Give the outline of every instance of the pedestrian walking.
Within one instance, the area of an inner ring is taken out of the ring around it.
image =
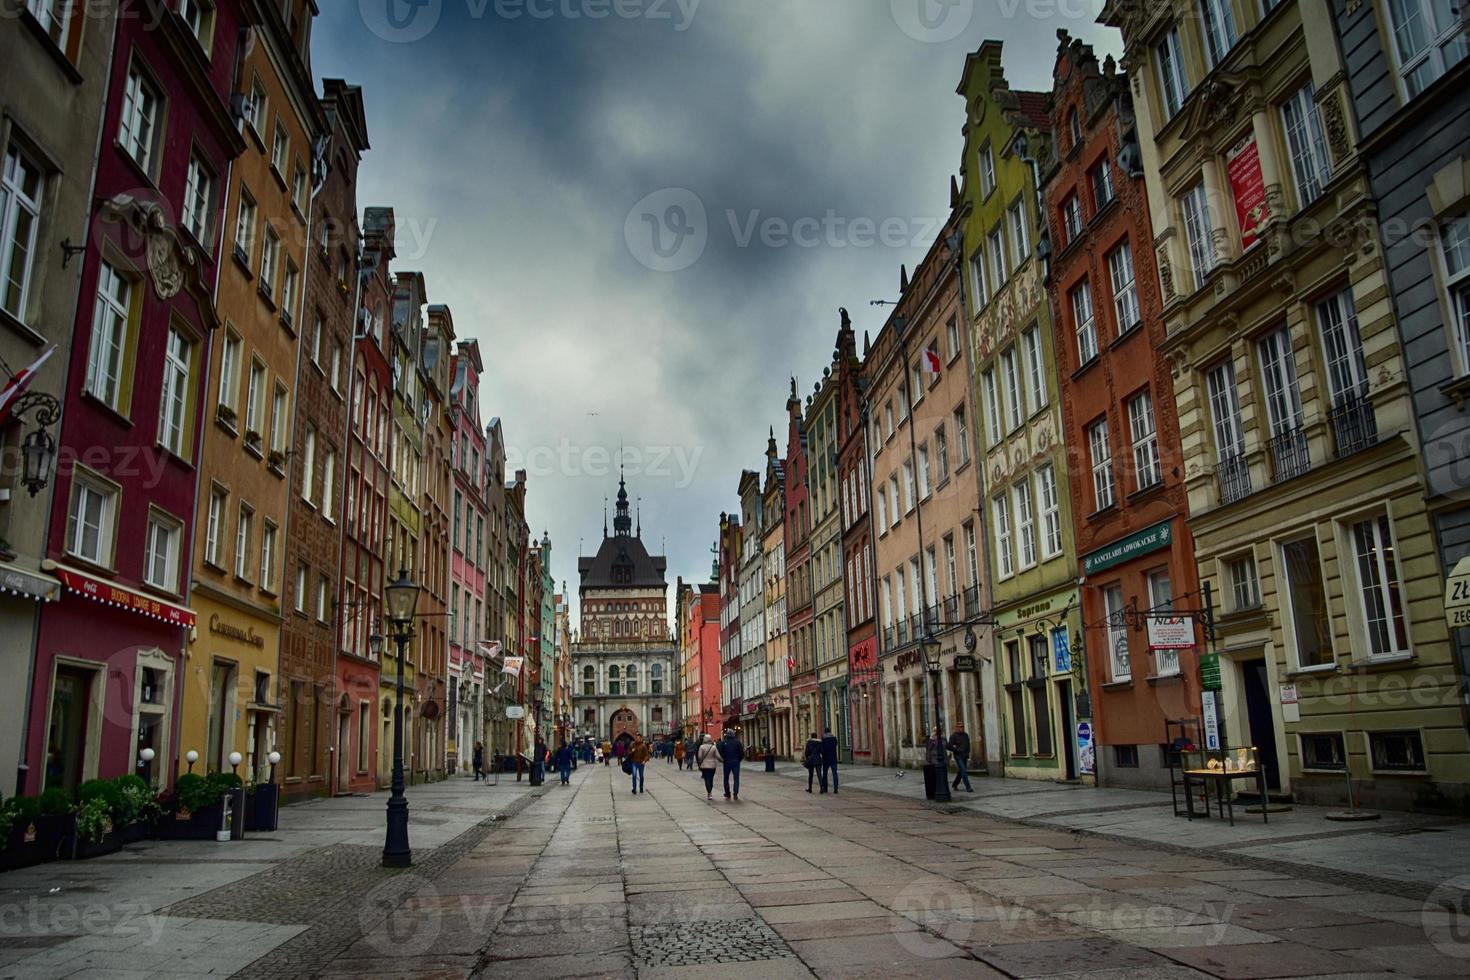
[[[560,776],[562,785],[568,785],[569,783],[574,760],[572,747],[563,740],[558,748],[555,758],[556,765]]]
[[[684,742],[680,741],[674,747],[673,754],[678,766],[681,771],[684,767],[684,761],[686,754],[686,748]]]
[[[838,793],[838,743],[829,727],[824,729],[824,735],[821,741],[821,752],[822,772],[821,781],[823,794],[827,791],[828,777],[830,773],[831,790],[834,794]]]
[[[685,742],[685,749],[688,768],[695,773],[699,772],[695,757],[699,748],[702,743],[702,739],[692,736]]]
[[[472,759],[472,764],[475,781],[480,781],[482,776],[484,759],[484,747],[482,742],[477,741],[474,745]]]
[[[961,780],[967,792],[974,792],[968,774],[968,762],[971,752],[971,742],[962,722],[956,721],[955,728],[948,741],[947,747],[955,762],[957,773],[951,785],[951,789],[958,789]]]
[[[808,773],[808,785],[806,791],[811,794],[813,781],[820,773],[820,786],[822,794],[827,792],[826,775],[822,765],[821,742],[816,733],[811,732],[804,748],[803,757],[803,763]]]
[[[712,793],[716,768],[722,758],[720,748],[714,744],[713,737],[707,733],[703,737],[703,741],[696,750],[694,761],[703,779],[707,793],[707,800],[712,800]]]
[[[745,749],[737,734],[733,730],[726,733],[720,747],[721,758],[723,765],[723,778],[724,794],[726,799],[732,799],[732,776],[733,778],[733,800],[739,801],[740,775],[740,767],[745,755]]]
[[[631,764],[632,793],[636,794],[644,791],[645,766],[652,753],[650,746],[644,742],[641,736],[636,736],[632,746],[628,749],[627,757]]]
[[[532,771],[531,775],[532,785],[540,785],[544,781],[547,752],[547,747],[541,736],[537,735],[534,742],[532,760]]]
[[[602,746],[602,754],[604,765],[606,766],[611,764],[612,752],[612,745],[608,740],[604,740]]]

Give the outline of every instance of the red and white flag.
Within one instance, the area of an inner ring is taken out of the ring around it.
[[[9,416],[10,410],[15,401],[22,395],[39,369],[54,352],[56,348],[54,344],[42,353],[36,361],[13,378],[0,393],[0,424],[4,423]]]
[[[936,376],[940,373],[941,365],[941,360],[937,351],[932,348],[926,348],[921,355],[921,360],[922,370],[925,375]]]

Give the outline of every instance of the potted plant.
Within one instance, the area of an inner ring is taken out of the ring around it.
[[[273,470],[279,472],[283,472],[285,466],[286,456],[283,451],[277,449],[271,451],[268,455],[267,460],[269,467]]]
[[[160,796],[159,804],[163,813],[157,825],[158,836],[164,839],[212,840],[222,824],[224,807],[223,796],[227,789],[219,780],[221,774],[206,776],[189,773],[178,777],[173,791]],[[230,779],[239,780],[231,774],[223,774]]]
[[[114,814],[114,822],[123,845],[137,842],[146,838],[158,814],[158,809],[152,788],[143,778],[134,774],[126,774],[118,777],[113,781],[117,789],[117,805]]]
[[[246,794],[245,831],[272,832],[278,829],[278,819],[279,785],[273,782],[251,783],[247,788]]]
[[[34,865],[55,856],[53,851],[47,852],[45,843],[42,839],[40,816],[40,800],[34,797],[18,796],[3,801],[0,805],[0,870],[7,870]]]
[[[69,859],[84,859],[114,853],[122,847],[120,836],[116,833],[110,804],[104,796],[96,795],[79,804],[75,817],[75,830],[67,844],[63,846],[62,857]]]
[[[221,403],[216,406],[216,418],[226,426],[232,429],[235,427],[237,416],[235,409],[228,405]]]

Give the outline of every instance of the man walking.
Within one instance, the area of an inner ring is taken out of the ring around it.
[[[475,781],[480,781],[482,776],[484,759],[484,747],[482,742],[477,741],[474,746],[472,760]]]
[[[740,767],[745,753],[744,746],[734,731],[727,732],[720,748],[723,765],[723,777],[724,795],[727,800],[732,798],[732,775],[733,777],[733,800],[739,801],[740,775]]]
[[[822,773],[821,777],[822,791],[825,794],[830,771],[832,793],[839,793],[838,778],[838,742],[829,727],[824,729],[824,735],[821,741],[821,751]]]
[[[683,741],[679,741],[674,745],[673,754],[679,770],[682,771],[684,767],[684,762],[686,755],[686,748]]]
[[[971,744],[969,735],[965,732],[963,722],[957,721],[948,743],[947,747],[955,762],[957,773],[951,785],[951,789],[958,789],[961,780],[967,792],[974,792],[968,775],[967,766],[971,751]]]
[[[827,793],[826,774],[822,764],[822,744],[816,733],[812,731],[804,747],[803,763],[808,772],[808,785],[805,792],[812,793],[813,778],[820,775],[821,793]]]
[[[555,761],[560,777],[561,785],[568,785],[574,761],[572,748],[563,740],[559,745],[555,757]]]
[[[634,741],[628,753],[628,758],[631,764],[632,792],[636,794],[644,791],[645,767],[647,762],[651,755],[651,750],[648,744],[644,742],[641,736],[636,736]]]

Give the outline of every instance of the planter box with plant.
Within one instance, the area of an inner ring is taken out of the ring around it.
[[[239,777],[231,773],[217,773],[209,775],[187,774],[178,777],[173,791],[158,798],[162,813],[157,826],[158,836],[163,839],[213,840],[222,825],[224,804],[223,797],[240,783]]]
[[[75,806],[69,793],[58,787],[44,792],[40,797],[14,797],[0,804],[0,854],[0,869],[16,868],[56,859],[75,832]]]
[[[63,847],[63,857],[87,858],[115,852],[127,844],[133,843],[146,837],[157,807],[151,790],[145,781],[136,775],[129,774],[110,780],[90,780],[79,786],[75,836],[70,847]]]

